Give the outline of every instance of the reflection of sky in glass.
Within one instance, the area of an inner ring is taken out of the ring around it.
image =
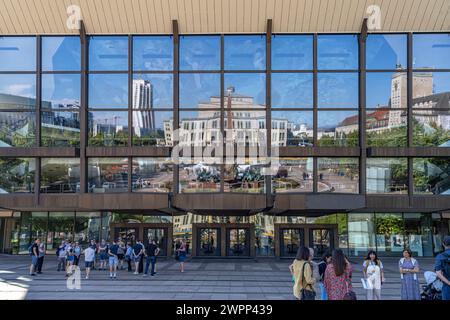
[[[311,111],[272,111],[271,116],[272,116],[272,120],[287,120],[295,125],[306,124],[308,128],[312,129],[313,127],[313,112]]]
[[[433,78],[433,93],[438,94],[436,93],[450,92],[450,73],[443,72],[445,73],[438,72],[434,72],[433,74],[432,72]],[[417,73],[420,74],[422,73]]]
[[[208,103],[213,96],[220,97],[220,74],[180,74],[180,108],[197,108],[199,103]],[[216,106],[220,108],[220,104]]]
[[[89,69],[92,70],[104,71],[109,70],[128,70],[128,37],[124,36],[95,36],[89,38]]]
[[[309,35],[274,35],[272,38],[272,70],[313,70],[313,37]]]
[[[254,99],[254,103],[258,104],[265,105],[265,90],[266,86],[265,79],[265,74],[260,74],[256,73],[252,74],[246,73],[242,73],[240,74],[225,74],[225,92],[228,87],[233,86],[235,89],[235,94],[238,94],[255,98]]]
[[[358,108],[358,73],[323,73],[318,75],[318,105],[322,108]]]
[[[66,37],[42,37],[42,71],[79,71],[81,67],[81,46],[79,37],[71,36]]]
[[[153,108],[173,108],[173,76],[170,74],[135,74],[134,79],[149,81],[151,85],[153,104]]]
[[[401,65],[403,69],[407,68],[407,35],[378,35],[372,34],[368,35],[366,49],[367,69],[397,69],[397,64]]]
[[[333,70],[342,69],[358,69],[358,39],[356,35],[318,35],[318,69],[326,70],[335,69]]]
[[[313,78],[312,74],[307,74],[299,73],[301,74],[287,73],[273,73],[271,86],[272,94],[272,107],[288,107],[309,108],[313,108]]]
[[[128,127],[128,112],[124,111],[96,111],[94,112],[90,111],[89,114],[89,118],[95,122],[97,123],[111,125],[116,125],[121,126]]]
[[[450,69],[450,34],[417,34],[413,36],[413,68],[433,68]]]
[[[133,66],[134,70],[172,70],[173,66],[173,40],[172,36],[133,36]]]
[[[383,107],[388,107],[391,98],[392,76],[396,73],[380,73],[367,73],[366,78],[366,103],[368,108]],[[405,104],[404,107],[408,107]]]
[[[264,70],[266,67],[266,48],[265,44],[266,40],[264,35],[251,35],[249,36],[225,36],[224,41],[224,49],[225,53],[224,61],[226,70]]]
[[[36,94],[36,76],[32,74],[6,74],[4,75],[0,75],[0,94],[6,94],[30,98],[35,98]]]
[[[220,70],[220,36],[180,36],[180,70]]]
[[[318,114],[318,128],[321,129],[325,129],[334,128],[338,126],[343,120],[349,117],[359,116],[357,111],[319,111]],[[355,121],[358,122],[358,120]]]
[[[52,107],[59,107],[58,104],[67,105],[72,105],[72,107],[79,106],[80,98],[80,74],[42,74],[42,101],[48,102],[52,102]]]
[[[128,74],[89,74],[89,107],[104,108],[127,108],[128,104]]]
[[[0,71],[36,71],[36,37],[0,37]]]

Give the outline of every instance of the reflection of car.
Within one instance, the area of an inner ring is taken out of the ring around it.
[[[308,141],[309,140],[301,139],[298,144],[298,146],[303,147],[311,147],[314,145]]]
[[[275,177],[278,178],[287,178],[288,176],[288,170],[285,168],[279,168],[277,173]]]
[[[115,188],[116,183],[115,185],[115,183],[105,182],[104,182],[102,186],[102,188],[108,189],[109,188]]]

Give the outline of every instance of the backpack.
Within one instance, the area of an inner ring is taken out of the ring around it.
[[[34,255],[33,250],[33,248],[34,244],[31,244],[28,248],[28,252],[30,256],[33,256]]]
[[[445,260],[443,260],[444,267],[443,272],[445,277],[448,279],[450,278],[450,255],[446,253],[443,253],[443,258],[444,256]]]

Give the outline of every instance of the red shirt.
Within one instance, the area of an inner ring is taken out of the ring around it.
[[[342,300],[347,292],[352,290],[351,277],[353,271],[353,267],[349,264],[344,272],[345,273],[338,277],[335,273],[333,263],[330,263],[327,267],[325,271],[324,280],[324,284],[329,300]]]

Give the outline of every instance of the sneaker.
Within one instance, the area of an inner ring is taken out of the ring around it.
[[[85,279],[89,279],[88,275],[87,277],[86,275]]]
[[[134,272],[135,276],[136,275],[140,274],[138,272]]]
[[[37,274],[34,273],[30,274],[30,276],[37,276],[35,275]]]
[[[155,276],[156,273],[152,274],[151,275],[151,276]]]
[[[37,274],[42,274],[42,272],[40,271],[38,271]]]
[[[114,273],[113,278],[116,279],[116,274],[115,275]]]

